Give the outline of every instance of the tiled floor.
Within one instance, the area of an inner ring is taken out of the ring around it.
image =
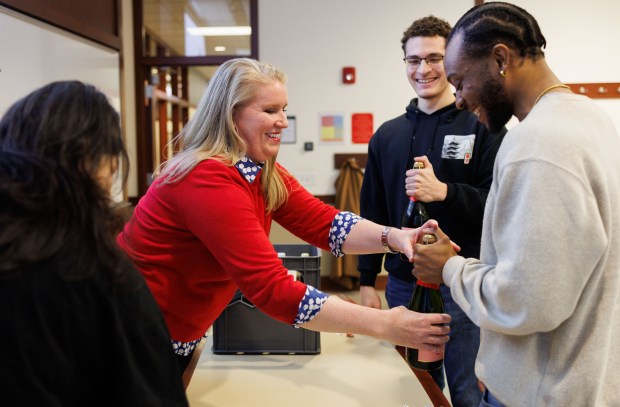
[[[316,355],[215,355],[211,349],[211,337],[205,347],[187,392],[191,407],[307,407],[405,407],[419,407],[430,406],[431,402],[417,379],[391,344],[361,335],[350,337],[343,334],[321,333],[321,353]],[[356,293],[346,293],[352,298],[357,300]]]

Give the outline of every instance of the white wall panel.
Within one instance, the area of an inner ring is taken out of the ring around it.
[[[333,168],[333,153],[367,151],[367,144],[351,144],[351,113],[373,112],[375,130],[383,122],[402,113],[414,93],[406,79],[400,44],[402,33],[414,19],[431,14],[446,19],[453,25],[462,14],[474,5],[474,0],[443,0],[433,1],[411,0],[259,0],[260,60],[277,65],[288,74],[289,112],[297,118],[297,144],[282,145],[279,161],[294,174],[317,181],[306,187],[316,195],[333,195],[338,171]],[[570,83],[587,82],[620,82],[620,60],[618,40],[620,33],[617,17],[620,13],[620,1],[614,0],[568,0],[559,3],[535,0],[514,0],[515,4],[522,6],[536,17],[548,42],[548,62],[563,81]],[[323,145],[319,143],[319,117],[320,112],[343,112],[345,117],[345,143],[338,145]],[[355,66],[357,70],[357,84],[344,86],[339,79],[343,66]],[[620,99],[601,101],[618,123],[620,116]],[[312,141],[316,145],[313,152],[303,152],[303,141]]]

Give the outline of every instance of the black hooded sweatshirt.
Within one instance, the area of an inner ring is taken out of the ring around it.
[[[382,124],[370,140],[368,150],[368,158],[360,198],[360,216],[377,223],[401,228],[402,217],[409,200],[405,191],[405,171],[413,167],[413,157],[426,155],[431,163],[438,180],[448,185],[446,201],[425,203],[430,217],[437,220],[442,230],[463,250],[458,254],[467,257],[479,257],[483,213],[487,195],[491,185],[494,161],[506,129],[498,133],[490,133],[483,124],[478,121],[475,115],[465,110],[459,110],[453,103],[428,115],[418,109],[418,99],[413,99],[407,108],[406,113]],[[380,272],[384,254],[359,255],[360,285],[374,286],[376,277]],[[414,282],[411,263],[402,261],[398,254],[385,254],[385,269],[393,276],[409,282]]]

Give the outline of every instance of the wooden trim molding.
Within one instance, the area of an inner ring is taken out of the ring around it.
[[[355,159],[357,163],[360,168],[365,168],[367,161],[368,156],[367,153],[335,153],[334,156],[334,169],[340,169],[344,162],[350,159]]]
[[[91,0],[87,1],[77,0],[1,0],[0,4],[14,10],[91,40],[116,50],[121,50],[120,18],[121,8],[120,0]]]
[[[575,93],[584,95],[594,99],[597,98],[620,98],[620,83],[606,83],[600,82],[602,83],[571,83],[567,84],[571,89]]]

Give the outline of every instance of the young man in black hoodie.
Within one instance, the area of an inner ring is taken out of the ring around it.
[[[369,220],[394,227],[401,227],[401,219],[409,200],[405,190],[405,177],[416,177],[416,189],[411,193],[416,199],[425,203],[430,217],[438,221],[440,226],[462,249],[459,254],[465,257],[478,257],[479,253],[484,206],[491,183],[494,160],[506,129],[497,134],[489,133],[473,113],[456,108],[455,97],[443,69],[446,41],[451,29],[449,23],[433,16],[417,19],[405,32],[401,41],[408,79],[418,97],[411,100],[404,114],[382,124],[371,139],[368,148],[368,158],[361,193],[361,215]],[[479,344],[479,329],[452,300],[449,288],[442,286],[441,291],[447,313],[452,316],[450,340],[446,345],[444,364],[451,400],[454,406],[479,406],[482,394],[477,385],[474,366]],[[385,294],[389,307],[407,306],[415,286],[411,263],[401,260],[398,254],[386,253],[384,266],[389,274]],[[380,309],[381,301],[374,287],[377,275],[381,272],[384,255],[364,255],[359,258],[361,304]],[[440,387],[444,387],[443,370],[430,372]],[[424,162],[424,169],[412,170],[414,161]]]

